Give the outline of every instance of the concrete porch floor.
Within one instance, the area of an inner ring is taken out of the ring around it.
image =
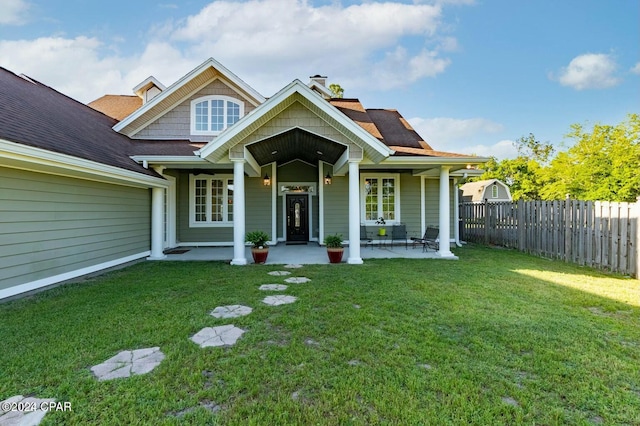
[[[325,247],[310,241],[307,245],[286,245],[285,243],[269,246],[269,254],[266,264],[329,264],[328,258]],[[404,258],[423,259],[432,258],[437,259],[442,258],[434,251],[423,252],[421,246],[412,247],[410,243],[406,250],[404,245],[400,246],[396,244],[393,248],[389,245],[380,246],[376,245],[361,246],[361,256],[363,260],[378,258]],[[233,256],[233,247],[202,247],[182,246],[167,252],[175,250],[189,250],[183,253],[172,254],[168,252],[163,260],[176,261],[202,261],[221,260],[230,262]],[[246,257],[248,263],[253,263],[250,247],[246,247]],[[349,256],[349,249],[346,245],[342,263],[345,263]]]

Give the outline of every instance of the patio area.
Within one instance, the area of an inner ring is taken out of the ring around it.
[[[314,242],[310,242],[305,245],[287,245],[282,242],[276,245],[269,246],[269,254],[266,264],[329,264],[326,248]],[[427,259],[434,259],[441,258],[435,250],[423,252],[422,246],[416,245],[414,249],[410,243],[406,249],[404,245],[379,245],[361,246],[361,259],[398,258]],[[166,257],[162,260],[177,261],[207,261],[216,260],[231,261],[233,254],[233,247],[202,247],[185,246],[165,251]],[[253,263],[250,247],[246,247],[246,257],[249,263]],[[342,263],[345,263],[349,256],[349,247],[346,245]]]

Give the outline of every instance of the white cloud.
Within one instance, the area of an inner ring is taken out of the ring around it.
[[[242,3],[219,1],[206,6],[197,14],[177,24],[172,36],[174,41],[190,43],[189,54],[205,58],[213,55],[238,73],[255,76],[254,83],[268,96],[296,76],[305,76],[321,73],[349,88],[372,87],[387,89],[409,84],[417,79],[435,76],[448,65],[449,59],[439,57],[439,51],[420,48],[411,52],[404,45],[404,38],[420,38],[423,44],[436,37],[442,17],[441,6],[397,3],[366,3],[344,7],[337,3],[315,7],[309,2],[301,0],[254,0]],[[454,38],[447,40],[446,46],[454,46]]]
[[[503,125],[483,118],[460,119],[444,117],[426,119],[422,118],[412,118],[408,120],[414,128],[434,149],[443,151],[482,156],[494,156],[500,159],[514,157],[518,154],[512,141],[504,140],[493,142],[493,135],[503,131]]]
[[[24,0],[2,0],[0,3],[0,25],[19,25],[25,22],[25,15],[30,7],[29,3]]]
[[[305,0],[252,0],[245,2],[223,0],[210,3],[195,14],[182,19],[160,23],[146,30],[148,43],[129,56],[124,56],[96,38],[79,36],[75,38],[45,37],[32,40],[0,41],[0,55],[6,68],[29,75],[85,103],[106,93],[129,94],[132,88],[151,74],[169,86],[192,68],[210,57],[214,57],[264,95],[270,96],[295,78],[303,79],[318,73],[329,76],[331,82],[338,82],[349,91],[358,89],[383,90],[405,86],[424,78],[434,77],[445,71],[451,60],[441,53],[457,49],[457,41],[442,31],[442,8],[437,1],[431,4],[378,3],[374,2],[344,6],[337,2],[318,7]]]
[[[561,69],[557,77],[551,76],[552,79],[557,79],[562,85],[571,87],[577,90],[592,89],[600,89],[615,86],[620,81],[615,75],[617,66],[614,60],[610,55],[604,54],[583,54],[572,59],[568,66]]]
[[[639,62],[633,67],[632,67],[630,71],[635,74],[636,74],[640,75],[640,62]]]

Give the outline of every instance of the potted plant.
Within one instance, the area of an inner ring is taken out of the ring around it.
[[[378,235],[381,236],[385,236],[386,234],[386,228],[383,226],[386,225],[385,219],[382,216],[378,218],[378,219],[375,223],[379,225],[383,225],[382,227],[378,229]]]
[[[265,264],[268,254],[268,247],[267,242],[269,238],[268,234],[262,231],[253,231],[247,233],[245,240],[250,243],[252,246],[251,250],[254,261],[257,264]]]
[[[327,252],[329,259],[330,263],[341,263],[344,252],[342,234],[335,234],[333,235],[327,235],[324,240],[324,244],[325,244],[327,248]]]

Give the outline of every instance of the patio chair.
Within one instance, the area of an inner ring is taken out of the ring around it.
[[[415,248],[416,244],[421,244],[423,247],[423,252],[427,252],[430,247],[436,252],[439,248],[439,229],[434,227],[427,227],[425,232],[422,238],[411,237],[413,248]]]
[[[394,241],[398,241],[406,243],[405,244],[405,249],[409,248],[408,247],[407,235],[406,226],[405,224],[397,224],[392,226],[391,246],[393,247]]]
[[[369,232],[367,232],[367,229],[365,225],[360,225],[360,240],[361,244],[364,240],[365,245],[365,249],[367,245],[371,245],[371,246],[373,250],[372,238]]]

